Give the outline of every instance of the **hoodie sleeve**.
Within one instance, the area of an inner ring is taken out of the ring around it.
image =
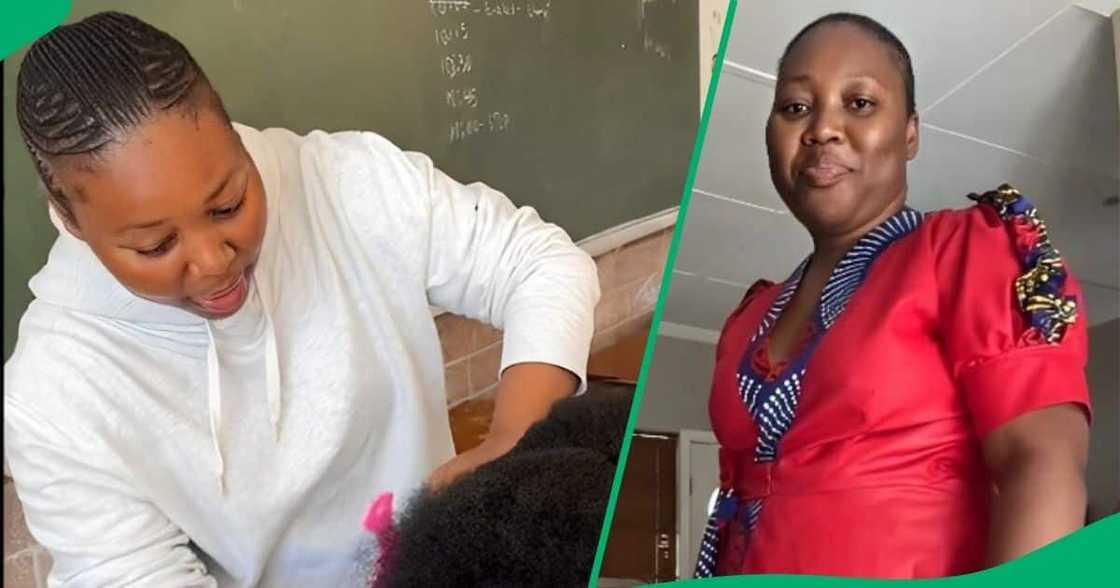
[[[593,314],[600,295],[596,266],[589,256],[573,244],[568,235],[558,226],[544,222],[532,207],[515,207],[507,197],[483,184],[462,185],[434,167],[427,157],[410,154],[411,161],[426,175],[431,203],[431,226],[428,271],[428,291],[431,302],[505,330],[501,369],[522,362],[542,362],[558,365],[580,376],[581,390],[585,387],[586,367],[593,330]]]
[[[501,369],[523,362],[540,362],[560,366],[580,377],[580,392],[586,388],[586,368],[594,325],[594,309],[600,294],[596,265],[589,255],[576,246],[562,228],[544,221],[532,207],[517,207],[505,195],[481,183],[461,184],[436,168],[426,155],[402,151],[374,133],[347,134],[343,140],[361,154],[361,165],[352,157],[346,157],[349,169],[339,170],[345,186],[378,185],[373,193],[357,202],[347,196],[352,215],[395,219],[397,227],[385,229],[399,236],[391,246],[416,248],[401,255],[414,255],[425,280],[424,287],[430,303],[505,330]],[[367,226],[376,222],[367,220],[358,222]]]
[[[73,432],[64,430],[6,394],[4,405],[4,444],[14,483],[31,535],[51,554],[53,565],[47,582],[50,587],[100,587],[141,586],[158,588],[211,587],[218,585],[188,545],[189,538],[148,502],[133,494],[125,482],[96,464],[105,462],[90,455],[90,443],[79,443]]]

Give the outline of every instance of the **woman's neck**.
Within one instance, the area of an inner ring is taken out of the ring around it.
[[[842,259],[855,243],[869,232],[903,209],[905,205],[905,192],[901,197],[895,200],[880,213],[861,225],[843,233],[829,234],[813,234],[814,249],[811,263],[819,267],[831,268]]]

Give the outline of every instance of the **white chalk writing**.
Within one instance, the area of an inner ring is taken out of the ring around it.
[[[455,144],[476,136],[509,132],[513,125],[513,116],[499,105],[488,104],[479,88],[480,80],[486,79],[487,65],[477,60],[476,44],[487,40],[486,28],[476,29],[482,21],[491,21],[503,27],[518,27],[539,25],[551,17],[552,0],[428,0],[429,9],[434,17],[434,40],[442,54],[439,58],[440,73],[448,82],[441,90],[444,104],[452,116],[447,136],[450,143]]]
[[[511,118],[508,113],[494,112],[482,119],[475,118],[455,121],[451,124],[449,136],[451,143],[456,143],[483,132],[500,133],[509,130],[511,123]]]
[[[468,25],[464,22],[460,22],[457,26],[449,27],[440,27],[435,30],[436,41],[438,45],[445,47],[453,43],[460,41],[465,41],[470,38]]]
[[[524,17],[530,20],[547,20],[551,14],[552,4],[551,0],[428,0],[430,10],[434,16],[442,16],[466,14],[477,14],[485,16],[504,17]]]
[[[475,87],[467,88],[453,88],[446,91],[445,95],[445,99],[448,106],[453,109],[466,108],[477,108],[478,104],[478,89]]]
[[[453,79],[471,72],[473,68],[473,59],[471,54],[467,53],[453,53],[444,57],[441,63],[441,68],[443,72],[449,79]]]

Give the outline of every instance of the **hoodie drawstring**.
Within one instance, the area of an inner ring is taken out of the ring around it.
[[[216,468],[215,473],[217,480],[219,495],[224,495],[224,462],[221,449],[219,435],[221,424],[221,388],[220,367],[214,335],[209,320],[206,324],[208,338],[207,364],[208,372],[208,403],[209,419],[212,439],[216,460]]]
[[[275,329],[271,316],[269,305],[269,299],[261,283],[254,278],[260,298],[262,310],[265,320],[266,336],[265,355],[266,379],[266,386],[270,415],[270,420],[274,442],[279,440],[279,423],[282,407],[279,361]]]
[[[269,408],[269,417],[274,443],[279,441],[279,421],[282,410],[282,402],[279,361],[276,334],[268,303],[268,297],[254,276],[254,282],[260,301],[265,323],[265,383]],[[221,419],[221,387],[220,366],[215,338],[210,321],[205,322],[208,338],[207,363],[208,379],[208,407],[211,433],[216,462],[215,473],[217,480],[219,495],[224,495],[224,461],[220,441]]]

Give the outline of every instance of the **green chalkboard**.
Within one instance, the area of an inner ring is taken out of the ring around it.
[[[461,181],[481,180],[505,192],[515,203],[531,205],[578,239],[679,203],[699,117],[698,0],[226,0],[86,0],[75,3],[71,21],[102,10],[121,10],[138,16],[180,38],[207,72],[235,120],[257,127],[282,126],[296,131],[360,129],[377,131],[405,149],[425,152],[442,169]],[[4,263],[4,354],[11,354],[18,319],[31,298],[26,281],[43,263],[54,236],[31,164],[19,139],[14,113],[14,81],[23,52],[15,53],[4,67]]]

